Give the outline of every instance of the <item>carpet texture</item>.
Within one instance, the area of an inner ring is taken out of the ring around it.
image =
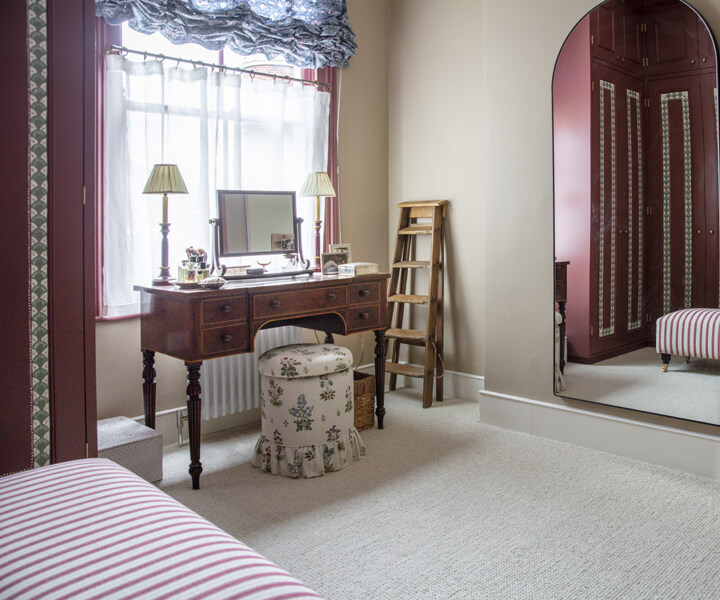
[[[567,363],[564,373],[566,389],[561,395],[612,405],[702,422],[720,425],[720,361],[694,358],[686,365],[683,357],[673,356],[667,373],[662,373],[662,362],[655,348],[647,347],[593,364]]]
[[[423,411],[420,393],[404,389],[387,395],[385,429],[362,431],[368,455],[343,471],[312,479],[293,480],[264,473],[251,467],[251,454],[260,426],[205,437],[201,457],[204,467],[200,490],[190,490],[187,448],[165,448],[163,490],[286,569],[330,600],[479,599],[708,599],[720,597],[720,482],[706,479],[571,445],[479,424],[477,404],[450,399]]]

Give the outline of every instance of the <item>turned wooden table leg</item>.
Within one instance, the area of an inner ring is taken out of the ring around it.
[[[155,382],[156,372],[154,368],[154,360],[155,352],[151,350],[143,350],[143,386],[144,413],[145,417],[145,425],[155,430],[156,389],[156,384]]]
[[[558,311],[562,318],[562,320],[559,326],[560,344],[559,368],[561,373],[564,373],[564,368],[566,364],[565,347],[566,325],[566,310],[565,312],[566,301],[558,301]]]
[[[187,373],[187,379],[188,383],[186,392],[188,397],[187,401],[188,413],[189,435],[190,459],[189,473],[192,479],[192,489],[199,489],[199,479],[203,469],[200,460],[201,407],[201,402],[200,369],[203,362],[194,362],[196,363],[185,362]]]
[[[324,343],[330,344],[334,344],[334,338],[333,333],[327,331],[324,339]]]
[[[375,330],[375,337],[376,342],[375,347],[375,366],[376,388],[376,409],[375,413],[378,421],[378,429],[383,429],[383,422],[385,414],[384,399],[385,371],[385,351],[386,343],[384,330]]]

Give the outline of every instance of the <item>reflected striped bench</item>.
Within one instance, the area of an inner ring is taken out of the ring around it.
[[[690,358],[720,359],[720,309],[710,308],[693,308],[680,310],[664,315],[657,320],[656,329],[656,351],[660,353],[663,364],[663,373],[668,370],[671,355],[684,356],[686,364]]]

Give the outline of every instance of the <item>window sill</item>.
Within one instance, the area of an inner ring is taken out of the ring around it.
[[[95,316],[95,322],[98,323],[109,322],[113,322],[132,319],[138,318],[142,315],[139,313],[127,315],[117,316]]]

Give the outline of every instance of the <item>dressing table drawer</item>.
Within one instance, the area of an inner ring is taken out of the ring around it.
[[[208,325],[247,319],[247,309],[248,301],[247,296],[221,298],[220,299],[206,300],[202,301],[202,325]]]
[[[364,330],[375,327],[379,324],[380,307],[377,304],[372,306],[368,306],[355,308],[350,308],[347,313],[348,331],[360,329]]]
[[[231,353],[236,353],[240,351],[247,350],[248,340],[248,324],[219,327],[202,330],[202,356]]]
[[[255,319],[280,316],[322,310],[330,308],[342,308],[346,306],[347,288],[343,287],[329,287],[318,289],[312,289],[300,291],[270,294],[260,294],[253,297],[253,315]]]
[[[368,283],[348,285],[348,304],[351,306],[361,304],[376,302],[378,301],[380,294],[380,284],[377,282],[372,282]]]

